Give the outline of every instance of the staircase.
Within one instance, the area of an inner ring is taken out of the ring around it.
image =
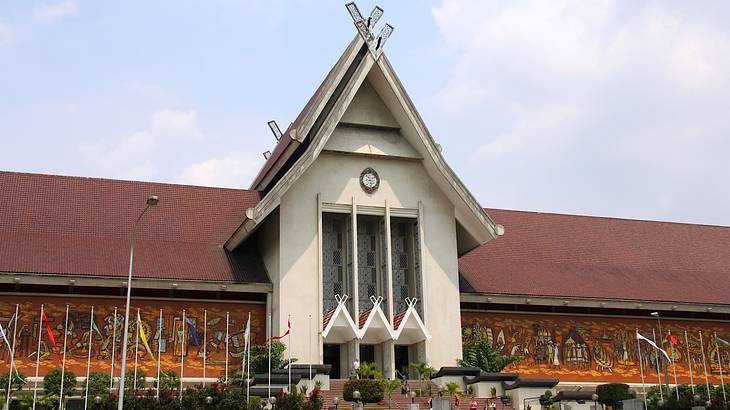
[[[343,389],[346,379],[330,379],[330,390],[326,391],[321,391],[322,398],[324,403],[324,409],[334,408],[334,397],[339,398],[338,409],[348,410],[352,408],[353,403],[344,401],[343,396]],[[410,396],[397,391],[391,395],[390,410],[406,410],[411,402]],[[424,410],[429,410],[429,396],[415,397],[414,402],[419,405],[419,409]],[[365,404],[363,408],[384,409],[388,409],[388,399],[386,396],[382,402]],[[470,403],[471,399],[465,396],[461,400],[459,407],[453,405],[452,410],[469,410]],[[484,398],[477,398],[478,410],[483,410],[488,399]],[[498,400],[496,410],[515,410],[510,406],[505,406]],[[413,388],[419,388],[421,382],[414,380],[409,380],[407,384]],[[435,395],[438,390],[436,385],[432,383],[432,390]],[[428,388],[424,385],[422,389],[424,391]]]

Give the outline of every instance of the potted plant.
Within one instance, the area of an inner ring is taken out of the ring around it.
[[[490,388],[490,393],[492,398],[496,397],[497,390],[494,386]]]

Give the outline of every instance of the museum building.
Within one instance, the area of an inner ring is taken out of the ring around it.
[[[525,357],[506,369],[525,377],[551,377],[568,386],[617,381],[639,384],[642,371],[647,379],[657,378],[652,348],[639,349],[636,333],[652,337],[671,354],[678,383],[705,380],[719,384],[720,371],[729,372],[730,348],[719,341],[730,339],[730,228],[725,227],[490,209],[477,201],[447,163],[385,55],[359,34],[349,45],[298,116],[282,134],[249,189],[230,189],[0,171],[0,324],[10,331],[16,307],[14,360],[23,373],[33,375],[39,353],[41,374],[58,367],[67,304],[69,311],[65,365],[83,376],[91,343],[92,370],[109,371],[119,360],[132,226],[151,194],[159,197],[159,204],[147,210],[136,230],[132,309],[139,312],[139,326],[150,339],[151,352],[132,337],[128,365],[136,355],[139,368],[153,376],[159,354],[162,369],[179,370],[182,356],[185,380],[214,380],[231,375],[243,360],[244,328],[250,313],[253,337],[258,343],[291,330],[282,341],[299,363],[331,364],[330,378],[346,378],[355,360],[374,363],[389,377],[411,372],[407,364],[424,360],[436,369],[457,364],[463,345],[485,339],[501,353]],[[183,310],[203,342],[185,340]],[[41,304],[55,337],[55,345],[42,335]],[[0,345],[0,372],[8,371],[10,350]]]

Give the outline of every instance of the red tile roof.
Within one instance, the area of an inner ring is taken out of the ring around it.
[[[461,257],[459,261],[459,270],[467,283],[462,282],[462,291],[496,294],[568,297],[579,297],[728,304],[730,299],[730,228],[726,227],[528,212],[485,209],[493,218],[505,226],[505,235]]]
[[[245,282],[268,282],[268,278],[255,252],[244,249],[229,254],[221,246],[240,224],[246,209],[259,201],[259,194],[255,191],[213,188],[155,183],[6,172],[0,173],[0,272],[126,277],[128,269],[129,241],[132,224],[142,210],[149,195],[159,195],[160,204],[147,212],[139,226],[135,251],[135,277],[167,279]]]

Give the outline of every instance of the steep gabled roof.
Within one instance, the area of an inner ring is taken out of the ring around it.
[[[492,294],[566,297],[721,304],[730,304],[730,228],[726,227],[518,211],[488,209],[505,227],[505,234],[499,240],[476,249],[460,258],[459,267],[462,278],[462,292]]]
[[[481,207],[445,161],[423,121],[384,54],[375,60],[360,36],[356,36],[297,119],[287,131],[251,187],[263,192],[264,196],[256,206],[247,210],[242,224],[226,243],[226,248],[232,250],[242,243],[279,204],[280,199],[317,158],[360,87],[368,79],[378,90],[386,105],[401,126],[400,132],[423,157],[422,163],[428,174],[454,204],[460,240],[460,253],[495,238],[500,229]]]
[[[259,201],[260,194],[255,191],[116,180],[7,172],[0,173],[0,272],[115,277],[126,277],[129,263],[129,242],[132,223],[143,208],[147,197],[154,194],[160,197],[159,205],[147,213],[138,228],[134,274],[136,278],[215,281],[246,283],[267,283],[269,279],[255,250],[242,247],[234,252],[226,252],[222,245],[239,224],[241,214]]]

